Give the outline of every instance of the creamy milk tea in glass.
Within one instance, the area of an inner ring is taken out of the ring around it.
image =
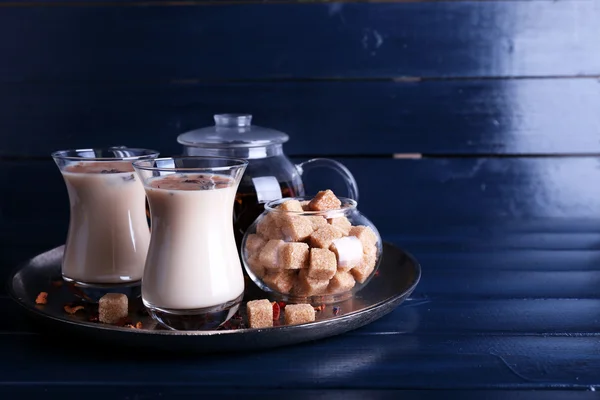
[[[152,232],[142,283],[142,299],[151,316],[165,327],[178,330],[214,329],[229,319],[238,309],[244,293],[244,278],[234,236],[233,219],[233,206],[238,186],[248,162],[241,159],[210,157],[174,157],[137,161],[132,163],[144,186],[150,207]]]
[[[62,264],[62,273],[64,280],[91,292],[95,289],[121,289],[137,286],[138,294],[150,239],[150,230],[146,217],[144,189],[132,166],[132,161],[156,158],[159,153],[154,150],[120,147],[101,149],[81,149],[57,151],[51,155],[60,169],[67,188],[70,204],[70,216],[68,232]]]

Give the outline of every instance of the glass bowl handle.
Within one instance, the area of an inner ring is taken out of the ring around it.
[[[345,165],[339,162],[331,159],[323,158],[315,158],[295,165],[301,177],[306,171],[317,168],[327,168],[332,169],[342,176],[346,185],[348,192],[347,197],[356,201],[358,201],[359,193],[357,184],[355,178]]]

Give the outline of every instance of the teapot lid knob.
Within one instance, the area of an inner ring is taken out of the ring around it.
[[[252,115],[250,114],[234,114],[229,113],[225,114],[215,114],[214,119],[216,126],[221,127],[247,127],[251,125]]]

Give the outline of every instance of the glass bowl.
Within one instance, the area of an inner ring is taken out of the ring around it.
[[[265,205],[265,210],[248,229],[243,238],[241,251],[244,267],[248,275],[258,287],[276,299],[291,303],[330,304],[348,299],[368,284],[376,272],[381,260],[382,248],[382,240],[376,228],[371,221],[358,211],[356,201],[346,198],[340,198],[341,208],[323,211],[307,211],[307,205],[312,197],[295,197],[271,201]]]

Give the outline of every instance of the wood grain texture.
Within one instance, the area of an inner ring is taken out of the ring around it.
[[[208,356],[200,358],[176,354],[158,354],[150,352],[132,355],[104,348],[81,351],[66,350],[48,336],[26,335],[1,335],[0,350],[5,354],[14,354],[15,349],[19,349],[19,357],[3,358],[2,363],[5,371],[0,379],[6,385],[57,385],[63,386],[108,384],[126,386],[147,385],[157,387],[169,385],[181,387],[229,387],[233,380],[237,387],[253,389],[298,388],[327,389],[422,389],[511,388],[515,389],[556,388],[587,388],[598,384],[597,369],[600,365],[600,358],[596,351],[597,337],[484,336],[468,335],[381,335],[376,338],[354,335],[346,335],[322,341],[259,353]]]
[[[600,153],[600,82],[595,79],[530,79],[525,80],[488,80],[397,82],[323,82],[216,84],[0,84],[0,156],[44,157],[61,148],[107,146],[124,143],[131,146],[155,148],[168,155],[181,154],[182,148],[176,141],[177,135],[189,130],[214,124],[213,113],[246,112],[253,114],[255,124],[285,131],[291,138],[284,150],[291,155],[390,155],[394,153],[455,154],[576,154]]]
[[[309,390],[300,388],[296,389],[250,389],[244,388],[243,395],[263,399],[301,399],[355,400],[368,399],[378,400],[385,399],[396,399],[400,397],[404,400],[436,400],[440,398],[448,399],[469,400],[480,399],[482,395],[481,390],[392,390],[360,390],[338,389]],[[103,384],[105,385],[90,385],[85,387],[85,397],[89,400],[104,400],[108,398],[118,400],[142,399],[146,400],[161,399],[188,399],[192,397],[227,398],[240,396],[241,389],[219,388],[202,388],[186,387],[134,385],[125,387]],[[548,390],[540,390],[535,391],[519,390],[485,390],[485,398],[491,400],[563,400],[567,399],[576,400],[582,400],[593,399],[594,393],[581,391],[561,390],[554,389]],[[16,388],[8,386],[0,386],[0,394],[6,398],[38,398],[42,396],[61,397],[70,397],[81,395],[82,391],[81,387],[73,386],[69,387],[49,385],[44,385],[36,387]]]
[[[580,299],[600,299],[600,272],[598,251],[573,250],[557,255],[552,249],[537,251],[491,250],[474,255],[468,255],[469,249],[457,247],[446,252],[434,244],[417,244],[398,241],[393,236],[391,242],[408,250],[418,259],[424,271],[424,276],[412,299],[425,302],[436,301],[483,301],[493,299],[542,299],[551,298],[572,299],[576,302]],[[28,258],[51,249],[50,244],[34,244],[30,245],[11,243],[1,246],[3,264],[0,264],[0,281],[5,282],[13,268]],[[64,242],[64,237],[55,236],[55,242]],[[6,287],[0,287],[0,295],[6,294]],[[564,237],[570,236],[565,232]]]
[[[598,343],[600,296],[600,199],[598,158],[590,155],[600,153],[600,52],[600,3],[593,0],[555,1],[490,1],[303,2],[227,4],[202,1],[43,1],[19,3],[0,0],[0,211],[0,281],[20,261],[64,242],[69,212],[65,184],[47,154],[56,149],[123,144],[158,148],[165,155],[178,154],[177,133],[212,123],[210,115],[220,112],[253,112],[256,124],[284,130],[292,136],[285,150],[297,160],[316,155],[335,155],[355,173],[361,192],[359,208],[378,226],[384,238],[414,253],[423,266],[423,279],[411,298],[386,318],[340,337],[266,352],[198,357],[150,352],[134,354],[90,344],[82,347],[31,324],[0,288],[0,398],[52,397],[145,398],[254,395],[261,398],[340,398],[469,399],[482,396],[460,389],[580,389],[567,392],[485,392],[486,399],[587,399],[600,384]],[[320,173],[305,178],[310,193],[327,186],[344,193],[334,175]],[[392,159],[396,153],[424,153],[423,159]],[[442,392],[395,392],[394,389],[438,389]],[[584,157],[545,157],[576,154]]]
[[[466,299],[436,298],[426,285],[419,284],[419,292],[388,316],[357,330],[346,333],[344,336],[396,336],[400,338],[404,335],[441,336],[455,334],[486,336],[503,336],[508,335],[569,337],[600,337],[600,320],[589,317],[595,314],[600,306],[600,299],[563,299],[555,298],[561,296],[559,284],[555,285],[554,297],[521,299],[484,299],[473,297]],[[0,335],[42,332],[27,319],[23,317],[19,306],[8,298],[0,298],[4,320],[0,322]],[[438,281],[445,278],[434,272],[427,275],[429,282]],[[478,278],[462,277],[472,285],[481,282]],[[523,279],[528,285],[534,285],[536,280],[532,277]],[[509,280],[503,280],[508,288],[512,282]],[[499,277],[492,273],[490,279]],[[456,287],[457,292],[464,288]],[[449,281],[449,285],[455,282]]]
[[[481,390],[385,390],[359,390],[337,389],[312,390],[300,389],[255,389],[251,390],[245,389],[244,394],[253,398],[268,399],[280,399],[283,395],[287,399],[332,399],[351,400],[368,398],[376,400],[401,398],[407,400],[433,400],[441,398],[452,400],[467,400],[480,399],[482,395]],[[181,388],[169,386],[158,387],[134,386],[124,387],[103,385],[89,387],[89,393],[86,389],[86,397],[91,400],[108,398],[115,399],[129,400],[133,398],[154,399],[187,399],[200,396],[229,397],[240,397],[240,391],[236,389]],[[525,399],[534,400],[560,400],[569,399],[576,400],[593,399],[594,393],[564,389],[542,390],[538,389],[534,391],[520,390],[485,390],[485,399],[496,400],[521,400]],[[0,388],[0,394],[26,396],[26,398],[36,398],[43,395],[47,395],[59,397],[70,397],[81,393],[81,389],[76,387],[62,387],[45,386],[17,390],[10,388]]]
[[[594,0],[572,1],[499,1],[402,2],[390,3],[264,4],[210,6],[198,5],[151,7],[96,6],[84,7],[5,7],[0,14],[0,81],[39,82],[57,81],[102,82],[109,81],[271,79],[307,78],[479,77],[600,75],[600,55],[597,51],[597,39],[600,35],[600,4]]]
[[[443,229],[451,229],[458,225],[477,227],[486,231],[465,231],[465,235],[486,233],[493,234],[496,226],[503,221],[518,228],[520,221],[526,219],[528,223],[553,219],[557,232],[570,222],[569,230],[578,224],[581,231],[595,234],[592,224],[600,217],[600,189],[588,184],[599,179],[598,159],[591,157],[564,157],[559,158],[465,158],[405,160],[393,159],[339,158],[354,174],[363,194],[359,202],[359,209],[375,222],[383,232],[396,235],[428,233],[433,241],[438,233],[443,236]],[[68,215],[68,203],[66,189],[56,166],[50,160],[34,162],[1,162],[0,186],[13,188],[12,192],[1,200],[0,214],[4,223],[43,220],[64,220]],[[342,195],[344,184],[332,173],[320,170],[306,174],[305,183],[310,194],[328,186]],[[33,185],[21,176],[30,177],[36,181]],[[534,232],[526,232],[522,233],[535,240]],[[442,231],[430,230],[438,225]],[[551,234],[541,238],[549,241]]]
[[[505,249],[536,250],[587,251],[590,258],[600,244],[600,187],[589,182],[600,181],[598,159],[594,157],[564,157],[560,158],[461,158],[408,160],[402,159],[340,158],[355,176],[362,193],[358,207],[380,230],[384,238],[417,253],[433,248],[443,251],[467,250],[477,252]],[[67,193],[58,169],[51,160],[34,162],[0,161],[0,187],[12,188],[0,199],[0,242],[4,249],[0,253],[0,265],[11,264],[27,255],[22,252],[32,248],[41,251],[62,244],[66,234],[69,213]],[[310,194],[327,187],[344,194],[344,186],[336,176],[324,170],[306,175],[305,182]],[[556,251],[557,260],[565,253]],[[493,265],[501,261],[489,261]]]

